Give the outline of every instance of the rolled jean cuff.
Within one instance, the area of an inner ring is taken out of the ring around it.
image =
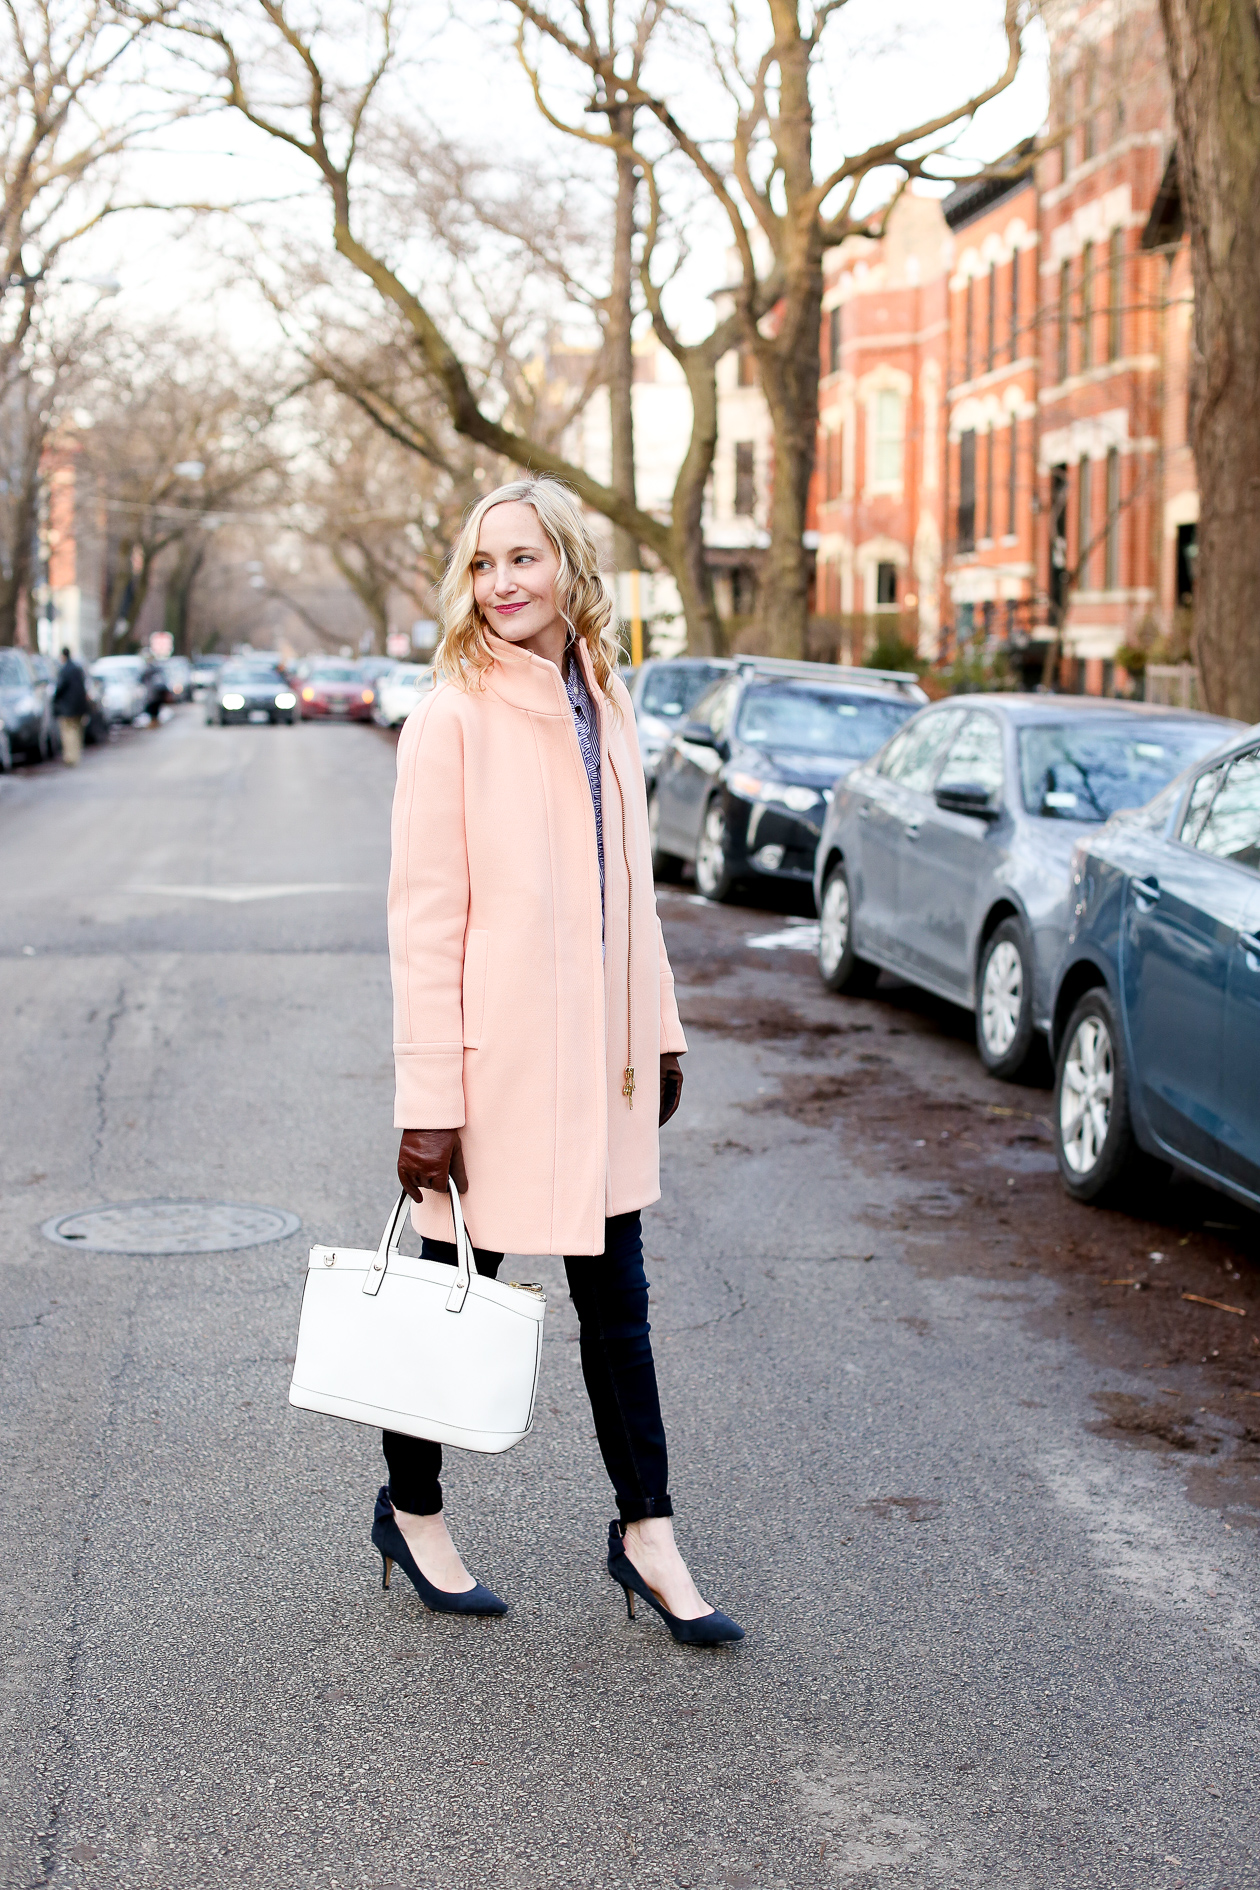
[[[618,1504],[620,1520],[623,1526],[653,1518],[674,1516],[674,1511],[671,1496],[667,1493],[660,1497],[641,1497],[633,1499],[619,1500]]]

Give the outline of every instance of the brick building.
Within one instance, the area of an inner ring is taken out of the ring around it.
[[[815,613],[838,627],[837,652],[841,660],[859,660],[882,614],[896,618],[928,654],[935,654],[939,624],[942,506],[941,420],[945,370],[946,282],[951,242],[938,199],[907,194],[893,210],[886,235],[878,241],[851,239],[825,256],[819,427],[810,521],[817,536]]]

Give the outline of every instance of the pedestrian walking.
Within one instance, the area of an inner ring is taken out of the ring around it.
[[[608,1533],[608,1567],[633,1616],[636,1594],[661,1614],[677,1641],[704,1645],[742,1638],[743,1629],[702,1599],[674,1541],[665,1436],[651,1347],[639,1211],[659,1198],[659,1129],[679,1107],[685,1046],[654,896],[644,781],[629,696],[617,677],[611,606],[594,543],[571,492],[553,479],[530,479],[502,486],[473,507],[441,583],[440,685],[408,716],[399,744],[389,903],[400,1178],[427,1258],[456,1264],[447,1174],[455,1178],[479,1273],[494,1277],[505,1253],[562,1254],[580,1328],[580,1357],[600,1449],[619,1507]],[[399,1564],[432,1610],[499,1615],[507,1605],[467,1572],[443,1518],[440,1444],[387,1431],[382,1441],[390,1480],[379,1492],[372,1534],[385,1565]]]
[[[66,766],[76,767],[81,760],[83,719],[90,713],[90,703],[84,670],[73,658],[68,647],[63,647],[60,653],[61,661],[55,684],[52,707],[60,729],[62,756]]]

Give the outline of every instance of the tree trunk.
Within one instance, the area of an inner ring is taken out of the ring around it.
[[[1260,720],[1260,467],[1255,443],[1260,436],[1260,127],[1260,44],[1254,0],[1161,0],[1178,131],[1178,172],[1191,245],[1194,305],[1190,411],[1200,505],[1195,594],[1196,653],[1208,709],[1252,723]]]
[[[680,349],[677,357],[686,374],[693,410],[693,421],[687,450],[676,478],[671,509],[670,548],[667,561],[678,588],[687,627],[687,647],[690,655],[724,655],[725,641],[716,607],[711,574],[706,561],[703,533],[703,503],[717,442],[718,414],[715,367],[706,350],[696,347]]]
[[[805,656],[812,557],[804,543],[809,489],[815,460],[819,380],[819,342],[823,285],[821,249],[813,242],[778,308],[779,328],[774,337],[762,337],[752,325],[748,341],[756,350],[771,425],[774,455],[770,525],[771,543],[760,573],[756,622],[767,654],[798,659]]]
[[[611,455],[610,486],[631,503],[636,503],[636,486],[633,414],[632,289],[634,268],[633,245],[635,226],[636,167],[633,158],[621,150],[617,154],[617,182],[613,264],[606,336],[610,414]],[[636,570],[641,566],[640,546],[632,533],[619,526],[614,528],[614,556],[617,572]],[[633,134],[633,111],[625,107],[609,114],[615,130],[629,142]]]

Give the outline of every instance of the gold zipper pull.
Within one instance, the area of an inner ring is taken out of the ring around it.
[[[632,1067],[627,1066],[624,1071],[622,1094],[626,1097],[629,1107],[633,1109],[633,1099],[635,1087],[635,1073]]]

